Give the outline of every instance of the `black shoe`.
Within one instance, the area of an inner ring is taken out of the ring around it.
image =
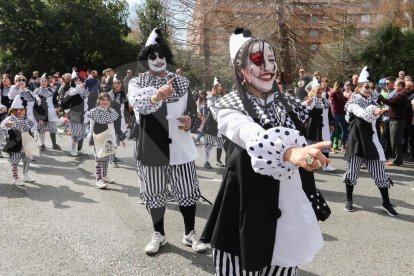
[[[216,165],[219,167],[225,167],[225,166],[221,161],[217,161]]]
[[[208,169],[212,169],[212,167],[209,162],[205,162],[204,165],[205,168]]]
[[[383,203],[382,205],[382,209],[383,209],[387,212],[389,216],[394,217],[398,216],[398,214],[395,210],[392,204],[389,204],[387,205]]]
[[[46,151],[46,149],[45,145],[41,145],[40,147],[40,151]]]
[[[53,145],[52,149],[55,150],[61,150],[61,147],[59,145],[55,144],[56,145]]]
[[[3,158],[4,157],[1,152],[0,150],[0,158]]]
[[[344,210],[350,212],[354,212],[353,204],[352,201],[348,201],[347,199],[344,209]]]

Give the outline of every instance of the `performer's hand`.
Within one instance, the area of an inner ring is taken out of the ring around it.
[[[326,158],[326,156],[322,154],[321,150],[326,147],[330,148],[331,144],[330,140],[329,141],[321,142],[311,145],[305,147],[297,148],[290,148],[285,152],[284,157],[284,161],[288,161],[292,163],[297,166],[301,167],[309,171],[312,171],[326,165],[330,163],[330,159]],[[313,159],[312,165],[307,163],[307,159]]]
[[[184,129],[182,130],[188,131],[190,129],[191,125],[191,120],[190,116],[186,115],[183,116],[180,116],[180,117],[176,119],[179,120],[179,129]]]
[[[7,110],[7,108],[5,107],[1,107],[0,109],[0,113],[5,113]]]
[[[44,121],[43,120],[39,120],[38,124],[39,126],[43,126],[44,125]]]
[[[378,109],[375,109],[373,114],[376,115],[381,115],[383,112],[384,111],[380,108],[376,108]]]
[[[313,101],[312,98],[312,97],[308,98],[306,100],[306,105],[309,106],[311,105]]]
[[[152,103],[157,104],[158,104],[158,102],[162,101],[168,98],[173,92],[172,83],[174,82],[175,78],[176,77],[174,77],[169,80],[168,80],[167,84],[159,88],[155,95],[154,94],[151,98]]]
[[[9,129],[13,127],[14,126],[14,122],[12,121],[6,121],[4,124],[5,127]]]
[[[335,130],[335,126],[334,125],[330,125],[329,128],[330,132],[333,132]]]

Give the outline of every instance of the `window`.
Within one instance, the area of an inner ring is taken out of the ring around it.
[[[310,23],[318,23],[319,21],[319,17],[317,16],[311,16],[310,19]]]
[[[319,32],[315,30],[311,30],[309,33],[309,36],[312,38],[318,38],[319,36]]]
[[[370,15],[368,14],[364,15],[361,15],[361,22],[364,23],[369,23],[370,21]]]
[[[310,46],[310,50],[315,51],[319,50],[318,49],[318,45],[316,44],[311,44]]]

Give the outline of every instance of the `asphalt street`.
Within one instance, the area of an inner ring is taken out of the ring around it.
[[[109,168],[109,175],[117,181],[102,191],[95,187],[94,170],[95,166],[91,148],[85,147],[86,154],[75,157],[69,156],[70,136],[63,135],[58,141],[64,151],[53,151],[48,136],[46,140],[47,151],[42,153],[38,163],[32,164],[29,173],[37,182],[20,187],[11,184],[11,173],[6,157],[0,160],[0,275],[214,275],[211,249],[203,254],[196,253],[181,243],[184,227],[178,207],[175,203],[168,203],[165,222],[166,235],[168,242],[157,255],[150,257],[143,252],[153,233],[150,217],[144,206],[138,203],[138,186],[133,157],[133,141],[128,141],[128,148],[121,148],[117,155],[123,162],[119,168]],[[355,213],[344,212],[345,188],[341,178],[345,168],[343,153],[332,154],[332,165],[339,169],[333,173],[316,172],[317,184],[332,210],[332,216],[326,221],[320,223],[326,245],[312,262],[300,268],[299,275],[414,275],[414,163],[408,163],[403,167],[388,169],[394,184],[390,191],[391,200],[400,214],[397,218],[390,217],[380,209],[381,202],[380,194],[366,170],[361,171],[360,178],[354,192]],[[196,162],[203,196],[213,202],[224,171],[216,166],[214,149],[210,161],[214,169],[208,170],[203,167],[203,147],[198,147],[199,157]],[[197,207],[196,230],[200,233],[212,207],[201,200]]]

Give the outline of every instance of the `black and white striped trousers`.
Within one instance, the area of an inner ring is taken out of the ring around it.
[[[178,204],[181,206],[192,206],[199,200],[200,196],[199,181],[196,172],[195,162],[194,161],[187,163],[178,165],[158,166],[145,166],[138,162],[137,163],[137,172],[139,172],[142,183],[143,190],[142,192],[148,208],[157,208],[165,206],[166,198],[168,191],[168,185],[170,186],[172,194],[178,199]]]
[[[70,122],[69,127],[70,125],[72,139],[76,142],[77,142],[84,139],[86,136],[86,130],[88,126],[88,123],[83,124]]]
[[[224,138],[216,136],[211,135],[209,134],[205,134],[204,137],[204,141],[206,148],[207,146],[207,145],[211,148],[215,145],[217,145],[217,148],[222,149],[223,149],[225,141]]]
[[[43,125],[40,125],[39,122],[37,127],[39,134],[43,134],[47,131],[49,131],[49,133],[57,133],[57,122],[55,121],[46,121],[48,122],[43,122]]]
[[[21,159],[23,162],[23,173],[27,173],[29,169],[29,165],[31,160],[28,158],[24,152],[11,152],[10,151],[8,160],[12,167],[14,166],[18,166],[18,165]]]
[[[385,170],[384,162],[379,160],[367,160],[364,158],[356,156],[353,156],[348,159],[345,173],[343,177],[345,183],[349,185],[356,185],[360,170],[363,163],[365,163],[370,174],[378,188],[389,188],[392,183],[388,174]]]
[[[243,270],[239,256],[238,256],[213,248],[213,256],[215,268],[215,276],[296,276],[298,271],[298,267],[288,267],[272,266],[268,266],[263,268],[258,271],[247,271]]]

